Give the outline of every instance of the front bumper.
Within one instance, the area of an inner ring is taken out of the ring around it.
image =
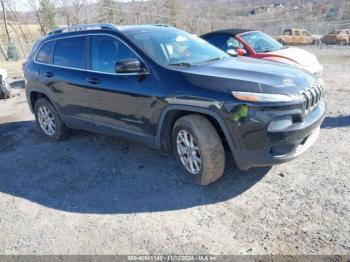
[[[226,119],[226,123],[229,127],[234,145],[232,150],[237,165],[240,169],[245,170],[254,167],[258,167],[269,166],[286,162],[295,159],[309,149],[317,139],[320,131],[320,127],[326,115],[326,104],[322,99],[318,106],[306,116],[284,129],[277,131],[270,131],[268,127],[272,120],[284,115],[289,115],[298,116],[298,110],[292,109],[284,111],[257,111],[250,113],[245,122],[237,125],[234,121]]]

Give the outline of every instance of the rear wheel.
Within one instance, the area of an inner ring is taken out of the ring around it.
[[[200,115],[190,115],[179,118],[174,125],[172,139],[174,152],[179,163],[196,182],[201,185],[207,185],[219,179],[223,175],[225,164],[225,152],[220,138],[214,127],[208,119]]]
[[[68,128],[64,124],[60,118],[57,112],[51,103],[45,98],[40,98],[35,104],[34,111],[37,124],[40,129],[45,136],[51,140],[56,141],[60,140],[68,136],[69,132]]]

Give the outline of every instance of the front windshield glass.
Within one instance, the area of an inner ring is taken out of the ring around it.
[[[284,46],[274,39],[266,34],[262,32],[250,32],[240,35],[240,37],[245,41],[258,53],[264,53],[279,50],[284,48]]]
[[[168,66],[187,66],[195,64],[207,63],[213,61],[223,59],[230,57],[229,55],[200,38],[180,30],[172,29],[170,30],[162,30],[158,31],[142,32],[129,35],[129,38],[141,49],[148,55],[160,64]]]

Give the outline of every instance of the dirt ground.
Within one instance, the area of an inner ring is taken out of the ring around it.
[[[228,164],[223,178],[218,182],[207,187],[201,187],[192,183],[180,169],[171,156],[125,140],[79,131],[75,131],[68,140],[58,143],[47,142],[40,134],[26,103],[23,89],[10,99],[0,101],[0,254],[254,254],[350,254],[350,57],[350,48],[308,47],[310,51],[314,52],[325,66],[326,98],[328,105],[328,115],[323,125],[319,139],[307,153],[292,162],[269,168],[259,168],[244,172],[236,170],[232,162]]]

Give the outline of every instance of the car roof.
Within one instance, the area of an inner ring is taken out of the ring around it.
[[[67,27],[58,28],[48,33],[47,38],[51,38],[60,37],[66,35],[84,34],[88,34],[92,32],[100,31],[109,32],[118,32],[122,34],[129,34],[141,32],[157,31],[166,30],[172,28],[171,26],[163,24],[155,24],[133,25],[125,25],[119,26],[121,25],[107,24],[82,24],[84,25],[79,25]]]
[[[250,29],[242,29],[235,28],[231,29],[226,29],[214,31],[213,32],[207,33],[201,36],[208,36],[214,34],[227,34],[235,36],[246,32],[254,31],[256,30]]]

